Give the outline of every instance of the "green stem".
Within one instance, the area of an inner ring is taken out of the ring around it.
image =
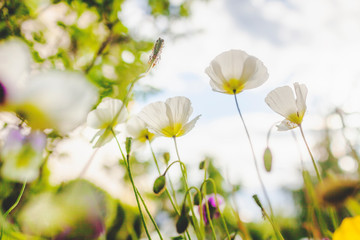
[[[274,216],[272,207],[271,202],[262,179],[261,176],[257,161],[253,145],[246,125],[243,117],[238,103],[236,94],[234,92],[234,96],[237,109],[242,122],[245,129],[246,133],[251,149],[253,157],[253,159],[256,170],[261,186],[262,190],[267,202],[270,209],[271,216],[273,219],[273,215]]]
[[[8,215],[9,215],[12,210],[16,208],[16,207],[20,201],[25,189],[27,181],[24,181],[23,185],[22,186],[21,190],[14,204],[5,212],[3,216],[4,220],[5,222]],[[3,235],[3,225],[2,223],[0,234],[0,239],[2,239]]]
[[[167,188],[166,187],[165,191],[175,211],[177,215],[180,215],[180,213],[171,196]],[[148,140],[149,145],[151,150],[152,155],[158,171],[159,175],[161,175],[161,173],[158,163],[157,159],[154,152],[150,141]],[[164,174],[162,175],[165,175],[168,169],[169,168],[167,168]]]
[[[178,159],[179,162],[181,162],[180,168],[183,176],[185,187],[186,193],[189,189],[189,187],[187,181],[187,176],[185,164],[183,164],[180,157],[177,144],[176,137],[173,137],[174,144],[175,146],[176,152]],[[188,196],[188,200],[190,208],[192,215],[192,219],[194,223],[194,229],[198,239],[203,239],[201,232],[199,228],[199,224],[195,216],[194,209],[194,205],[193,205],[191,197]]]
[[[210,182],[212,185],[214,190],[216,206],[219,212],[220,216],[221,219],[225,229],[227,236],[229,240],[231,239],[227,226],[227,225],[224,218],[222,213],[220,209],[218,200],[217,195],[216,185],[213,179],[211,178],[206,179],[203,183],[204,184],[206,184],[208,182]]]
[[[151,237],[146,224],[145,219],[142,212],[141,207],[138,196],[136,187],[132,177],[131,170],[129,165],[124,155],[119,142],[113,129],[111,129],[111,131],[117,143],[119,149],[123,157],[123,160],[127,169],[128,174],[132,185],[136,200],[140,216],[146,233],[147,237],[151,240]]]
[[[304,134],[303,129],[300,123],[299,127],[301,134],[307,149],[311,158],[314,168],[316,172],[317,176],[319,182],[322,182],[322,179],[318,169],[314,158],[311,151]]]

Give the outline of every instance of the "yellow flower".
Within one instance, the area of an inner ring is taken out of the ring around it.
[[[152,103],[143,108],[143,109],[138,116],[157,134],[161,136],[170,137],[178,137],[184,135],[190,131],[194,127],[197,120],[199,119],[200,115],[195,118],[189,122],[189,118],[193,111],[190,100],[185,97],[174,97],[166,100],[166,102],[158,102]]]
[[[277,88],[270,92],[265,99],[265,101],[271,109],[286,118],[278,126],[278,130],[282,131],[289,130],[295,128],[301,124],[303,120],[303,117],[306,111],[306,99],[308,90],[304,84],[294,83],[294,87],[296,96],[296,100],[292,90],[289,86],[285,86]]]
[[[360,239],[360,216],[354,216],[356,217],[346,218],[342,221],[342,222],[340,226],[335,232],[333,236],[333,240],[353,240]]]
[[[260,60],[255,57],[249,55],[245,52],[241,50],[231,50],[222,53],[216,57],[210,64],[210,66],[206,68],[205,72],[210,78],[210,84],[213,90],[219,92],[233,95],[242,92],[243,90],[255,88],[263,84],[268,78],[268,73],[266,68]]]

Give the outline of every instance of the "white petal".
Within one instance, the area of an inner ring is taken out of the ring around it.
[[[188,123],[184,125],[184,132],[183,136],[184,135],[190,131],[191,130],[192,130],[195,125],[197,121],[201,116],[202,115],[199,115],[196,117]]]
[[[209,66],[209,67],[205,69],[205,73],[210,77],[210,84],[214,92],[215,91],[225,93],[224,89],[223,88],[224,83],[225,79],[224,80],[222,74],[219,76],[215,74],[213,69],[212,66]]]
[[[296,96],[296,103],[298,111],[301,114],[305,113],[306,109],[306,103],[307,93],[308,91],[306,86],[305,85],[305,84],[294,83],[294,87]]]
[[[291,114],[297,113],[297,108],[294,95],[292,89],[288,86],[284,86],[275,89],[270,92],[265,99],[265,101],[269,106],[272,110],[278,113],[286,118]]]
[[[286,119],[284,120],[278,125],[277,124],[278,131],[285,131],[293,129],[297,127],[298,127],[298,125]]]
[[[113,119],[113,117],[111,113],[108,109],[104,109],[100,108],[92,111],[88,114],[87,121],[87,125],[92,128],[97,129],[103,129],[107,127],[112,123]]]
[[[132,137],[136,139],[137,138],[138,138],[144,129],[147,129],[145,122],[138,117],[139,116],[134,116],[127,121],[126,126],[126,132]]]
[[[5,85],[7,92],[11,98],[16,98],[16,94],[22,94],[18,91],[23,88],[24,82],[27,78],[29,74],[31,61],[31,54],[27,45],[23,42],[19,40],[11,40],[0,44],[0,81]]]
[[[62,132],[67,132],[72,130],[84,122],[88,113],[97,100],[97,89],[86,79],[84,75],[76,72],[60,71],[55,71],[55,70],[37,74],[31,77],[23,99],[24,102],[35,106],[43,112],[43,114],[51,120],[51,124],[48,126],[43,126],[43,128],[54,128]]]
[[[268,78],[269,77],[267,69],[262,62],[258,59],[254,57],[250,56],[251,57],[247,58],[244,64],[244,71],[242,77],[242,79],[246,79],[248,81],[246,81],[244,89],[250,89],[255,88],[263,84]]]
[[[241,76],[243,71],[243,65],[245,61],[249,56],[247,53],[241,50],[231,50],[229,51],[224,52],[217,56],[215,58],[211,64],[213,66],[214,66],[216,62],[221,67],[221,71],[224,78],[224,79],[228,80],[234,78],[239,80]]]
[[[167,106],[167,110],[166,112],[170,122],[170,124],[181,123],[181,124],[185,124],[188,120],[193,111],[192,107],[191,106],[191,102],[188,98],[180,96],[176,97],[170,98],[168,98],[165,103]]]
[[[161,131],[170,124],[166,113],[167,109],[166,104],[163,102],[158,101],[160,102],[155,102],[148,105],[144,107],[140,113],[138,114],[139,118],[143,120],[153,131],[159,135],[162,135]]]

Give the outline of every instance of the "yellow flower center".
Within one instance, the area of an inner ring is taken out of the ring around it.
[[[301,124],[303,119],[304,113],[294,113],[292,114],[291,114],[286,118],[290,121],[298,125],[300,125]]]
[[[232,94],[236,94],[240,92],[244,89],[245,85],[245,81],[241,80],[243,79],[238,79],[232,78],[231,79],[223,84],[223,89],[227,92],[225,93]]]
[[[155,136],[156,135],[150,132],[146,129],[144,129],[140,134],[137,140],[143,143],[144,143],[148,140],[151,141]]]
[[[161,132],[164,136],[169,137],[178,137],[184,134],[183,126],[182,123],[175,123],[175,124],[171,126],[167,126],[161,130]]]
[[[15,108],[16,113],[22,118],[26,120],[27,122],[32,128],[39,129],[51,128],[54,127],[51,121],[44,113],[44,112],[32,104],[23,104],[23,105],[16,107]]]

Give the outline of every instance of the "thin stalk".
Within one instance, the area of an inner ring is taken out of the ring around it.
[[[206,192],[205,191],[204,198],[205,205],[207,216],[208,216],[208,220],[210,227],[212,231],[213,237],[215,240],[217,239],[216,232],[213,225],[212,220],[210,216],[210,213],[208,201],[206,196]],[[202,209],[202,206],[201,207]]]
[[[23,185],[22,186],[21,190],[14,204],[5,212],[3,216],[4,220],[5,222],[8,215],[9,215],[12,210],[16,208],[16,207],[20,201],[25,189],[27,181],[24,181]],[[3,235],[3,224],[1,227],[0,235],[0,239],[2,239]]]
[[[213,179],[212,178],[208,178],[204,183],[210,182],[212,185],[214,190],[216,206],[217,206],[220,216],[221,219],[225,229],[227,236],[229,240],[231,239],[227,226],[227,225],[224,218],[222,213],[220,209],[218,200],[217,195],[216,185]]]
[[[146,224],[145,219],[142,212],[141,207],[138,196],[136,187],[134,183],[128,162],[126,160],[122,150],[119,142],[113,129],[111,129],[111,131],[117,143],[119,149],[123,157],[123,160],[127,169],[128,174],[132,185],[136,200],[138,208],[143,225],[147,236],[150,240],[152,239],[149,232]]]
[[[100,148],[97,148],[92,154],[88,160],[86,164],[78,176],[78,178],[79,178],[83,177],[86,172],[91,164],[96,154]]]
[[[167,188],[165,188],[165,191],[174,209],[176,213],[176,214],[180,216],[180,213],[171,196]],[[154,152],[150,141],[148,140],[149,145],[151,150],[152,155],[158,171],[159,175],[161,175],[161,173],[158,163],[156,156]]]
[[[301,124],[300,123],[299,127],[301,134],[307,149],[311,158],[314,168],[316,172],[317,177],[319,182],[322,182],[322,179],[318,169],[314,158],[311,151],[304,134],[303,129]]]
[[[251,149],[253,157],[254,163],[258,177],[258,178],[260,182],[263,193],[266,199],[268,205],[270,209],[270,214],[273,219],[274,216],[272,206],[269,197],[262,179],[261,176],[257,161],[253,145],[246,125],[243,117],[238,103],[236,94],[234,92],[234,96],[237,109],[242,122],[245,129],[246,133]]]
[[[195,216],[194,210],[194,206],[192,202],[192,200],[190,196],[188,196],[188,200],[190,208],[192,215],[192,219],[194,223],[194,229],[198,238],[199,239],[203,239],[203,238],[199,229],[199,224]],[[180,167],[183,177],[185,186],[185,190],[188,191],[189,189],[189,187],[187,181],[187,177],[186,168],[184,164],[181,164],[181,167]],[[177,156],[179,161],[180,162],[182,163],[181,159],[179,153],[177,144],[176,137],[173,137],[175,147]]]

